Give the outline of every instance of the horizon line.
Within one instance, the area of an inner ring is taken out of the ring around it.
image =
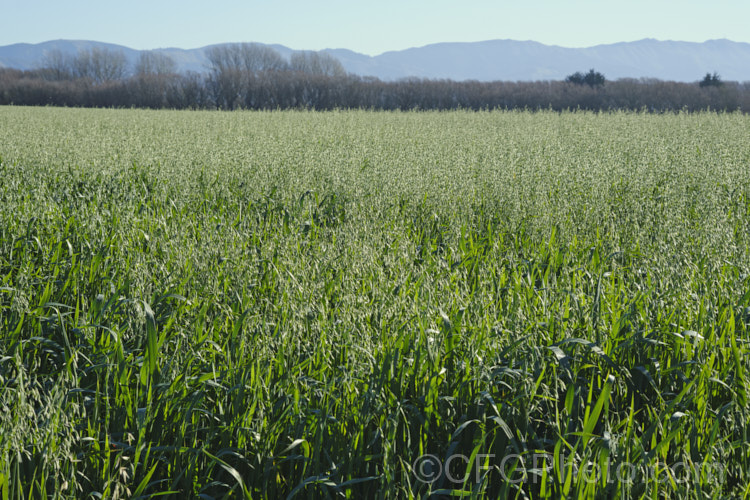
[[[374,55],[368,54],[344,47],[327,47],[323,49],[296,49],[280,43],[275,43],[253,41],[219,42],[188,48],[174,46],[158,47],[147,49],[138,49],[122,44],[98,40],[63,38],[51,39],[39,42],[17,42],[0,46],[0,48],[22,45],[34,46],[57,42],[76,42],[97,43],[117,46],[136,51],[147,51],[180,50],[188,51],[204,49],[213,46],[244,43],[255,43],[267,46],[280,46],[291,51],[312,51],[317,52],[345,50],[371,57],[376,57],[387,54],[441,45],[467,45],[494,42],[504,42],[533,43],[545,46],[574,50],[579,49],[586,49],[623,44],[643,42],[647,41],[661,43],[680,43],[700,45],[711,42],[728,42],[738,44],[750,44],[750,42],[741,42],[725,38],[715,38],[707,39],[701,42],[693,41],[666,39],[660,39],[651,37],[641,38],[641,39],[608,43],[602,43],[584,46],[568,46],[545,43],[529,39],[525,40],[505,38],[490,39],[473,41],[449,41],[429,43],[422,45],[384,51]]]

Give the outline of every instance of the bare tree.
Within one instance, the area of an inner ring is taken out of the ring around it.
[[[43,70],[44,79],[52,81],[58,81],[67,80],[73,78],[73,57],[57,49],[46,52],[42,61],[40,70]]]
[[[209,48],[206,55],[211,67],[211,71],[215,73],[230,70],[235,70],[256,73],[264,71],[280,71],[288,69],[288,65],[278,52],[271,48],[258,43],[242,43],[216,46]]]
[[[258,72],[265,71],[280,71],[288,69],[288,64],[277,51],[269,47],[259,44],[242,44],[241,49],[244,65],[244,69],[248,71]]]
[[[170,101],[174,102],[175,86],[179,81],[179,77],[176,73],[176,64],[172,58],[160,52],[148,51],[141,52],[134,69],[135,75],[130,81],[133,95],[138,99],[137,105],[142,107],[159,108],[169,107]]]
[[[151,75],[162,75],[175,74],[177,71],[177,66],[173,58],[168,55],[161,52],[153,51],[141,51],[139,58],[135,65],[134,72],[136,76]]]
[[[224,109],[233,109],[239,107],[252,107],[255,97],[251,95],[255,80],[264,74],[280,72],[288,69],[288,65],[278,52],[271,48],[260,44],[249,43],[216,46],[212,47],[205,53],[209,61],[211,73],[209,82],[216,100],[217,106]]]
[[[76,77],[89,79],[98,84],[123,79],[127,74],[127,61],[123,52],[111,50],[104,48],[95,47],[89,50],[84,50],[80,51],[73,61],[73,73]]]
[[[346,72],[339,60],[329,54],[324,52],[305,51],[293,52],[290,59],[290,69],[293,71],[298,71],[310,74],[337,77],[345,76]]]

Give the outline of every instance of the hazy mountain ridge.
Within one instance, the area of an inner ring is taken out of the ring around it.
[[[750,81],[750,44],[721,39],[699,43],[645,39],[632,42],[625,42],[582,48],[567,48],[530,41],[494,40],[479,42],[440,43],[370,56],[345,49],[328,49],[324,50],[339,59],[348,72],[388,80],[410,77],[489,81],[496,80],[524,81],[545,80],[559,80],[573,72],[594,68],[610,79],[627,78],[654,78],[679,81],[696,81],[708,72],[718,72],[724,80]],[[41,66],[46,54],[54,50],[69,53],[98,46],[112,50],[121,50],[132,65],[138,58],[140,50],[109,43],[78,40],[56,40],[35,44],[16,44],[0,47],[0,67],[31,69]],[[172,56],[179,70],[202,72],[207,70],[206,47],[192,49],[166,48],[154,50]],[[282,45],[269,45],[287,59],[294,50]]]

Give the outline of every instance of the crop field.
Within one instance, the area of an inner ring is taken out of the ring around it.
[[[287,498],[718,498],[750,496],[750,116],[733,113],[668,114],[563,112],[202,112],[1,107],[0,112],[0,498]]]

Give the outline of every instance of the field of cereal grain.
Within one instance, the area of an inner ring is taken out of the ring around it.
[[[162,494],[176,498],[423,498],[433,495],[505,498],[649,497],[708,498],[750,494],[750,344],[750,117],[739,114],[682,114],[510,112],[199,112],[1,107],[0,112],[0,498],[131,498]]]

